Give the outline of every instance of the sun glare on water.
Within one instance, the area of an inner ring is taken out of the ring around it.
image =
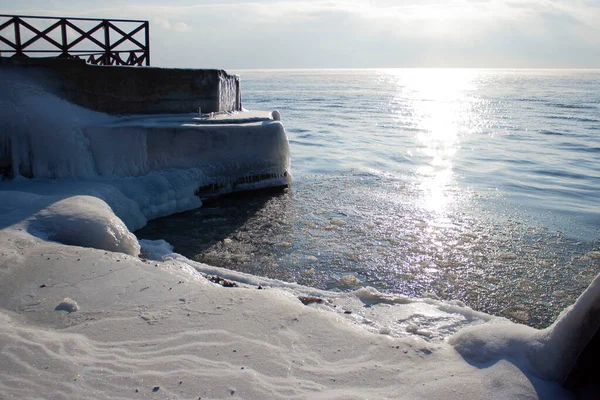
[[[443,212],[452,201],[452,194],[455,187],[455,174],[453,170],[454,161],[461,144],[461,138],[471,129],[470,124],[475,115],[472,111],[474,100],[468,95],[474,86],[477,72],[470,70],[436,69],[417,69],[413,70],[390,70],[385,72],[394,75],[397,85],[397,96],[407,101],[410,109],[409,123],[415,133],[415,140],[418,156],[422,161],[416,172],[419,180],[419,187],[422,193],[424,207],[433,212]]]

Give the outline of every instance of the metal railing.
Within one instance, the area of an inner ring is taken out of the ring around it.
[[[87,63],[97,65],[150,65],[149,40],[149,22],[138,20],[116,20],[81,18],[67,18],[36,16],[27,16],[5,15],[0,14],[0,56],[8,56],[14,58],[28,58],[32,56],[47,56],[59,58],[70,58],[85,59]],[[144,37],[140,40],[135,38],[136,34]],[[43,28],[38,25],[49,25]]]

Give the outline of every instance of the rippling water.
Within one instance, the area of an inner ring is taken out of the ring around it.
[[[348,290],[359,285],[369,285],[388,292],[462,300],[471,307],[537,326],[546,326],[581,293],[600,268],[600,71],[482,70],[287,70],[283,71],[240,71],[245,109],[279,109],[291,142],[293,172],[297,182],[284,192],[225,198],[195,211],[154,221],[137,233],[139,237],[163,238],[174,244],[176,251],[196,260],[230,268],[333,290]]]

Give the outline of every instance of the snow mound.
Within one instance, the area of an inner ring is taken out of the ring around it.
[[[585,364],[585,358],[595,357],[596,348],[589,345],[600,330],[600,277],[598,275],[576,302],[562,313],[553,325],[543,330],[539,330],[519,324],[491,323],[466,327],[450,338],[449,343],[465,358],[477,364],[484,365],[503,359],[509,360],[523,370],[535,371],[535,374],[543,378],[564,384],[569,381],[585,380],[590,373],[596,376],[594,364],[593,371],[589,371],[590,366]],[[574,390],[582,390],[578,383],[572,384]]]
[[[29,224],[28,230],[33,234],[43,239],[54,241],[69,245],[74,245],[124,253],[134,256],[140,255],[140,248],[137,239],[127,228],[121,219],[117,217],[105,202],[95,197],[87,196],[74,196],[59,201],[36,213]]]
[[[69,298],[65,298],[64,300],[55,307],[55,311],[66,311],[70,313],[74,312],[79,311],[79,307],[78,305],[73,299]]]
[[[139,242],[141,249],[140,257],[152,260],[156,260],[161,261],[165,259],[165,256],[169,255],[173,253],[173,246],[169,243],[162,239],[156,240],[141,239]]]
[[[535,339],[539,331],[527,326],[508,323],[504,324],[487,324],[467,327],[456,333],[450,340],[450,344],[464,357],[478,363],[485,363],[503,358],[521,361],[520,364],[528,364],[528,356],[532,356],[532,351],[537,343]]]

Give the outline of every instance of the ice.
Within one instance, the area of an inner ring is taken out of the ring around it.
[[[3,68],[0,77],[0,169],[14,181],[24,181],[21,186],[2,184],[0,190],[28,191],[42,195],[54,194],[60,196],[75,194],[96,196],[106,202],[132,232],[146,224],[147,220],[201,207],[200,198],[228,192],[289,184],[291,181],[288,140],[282,124],[271,119],[267,113],[234,113],[217,116],[208,124],[196,114],[137,116],[112,116],[91,111],[67,102],[46,91],[39,82],[48,77],[35,75],[25,75],[14,69]],[[40,182],[42,178],[61,179],[61,186],[49,181]],[[22,177],[35,177],[36,183],[23,180]]]
[[[55,311],[66,311],[70,313],[73,312],[79,311],[79,307],[78,305],[73,299],[69,298],[65,298],[65,299],[55,307]]]
[[[590,285],[574,304],[561,314],[553,325],[543,330],[537,330],[526,326],[504,322],[468,327],[458,332],[450,339],[450,343],[466,358],[480,364],[486,364],[503,358],[510,360],[523,369],[534,371],[537,375],[564,384],[585,348],[600,328],[600,275]]]
[[[385,294],[364,286],[347,293],[324,291],[193,262],[177,254],[166,241],[137,241],[131,231],[145,225],[146,220],[201,206],[199,194],[289,183],[289,149],[282,124],[267,117],[241,125],[231,116],[206,125],[189,115],[112,117],[87,111],[54,97],[17,75],[0,75],[0,161],[10,161],[14,176],[0,182],[0,385],[3,396],[28,399],[44,393],[57,398],[131,398],[138,391],[148,395],[190,398],[357,398],[460,399],[568,398],[572,395],[561,386],[600,325],[600,277],[550,328],[541,331],[471,310],[459,302]],[[236,288],[226,288],[212,283],[209,274],[237,282]],[[344,276],[349,285],[362,285],[354,276]],[[322,300],[305,304],[300,299],[309,296]],[[341,220],[332,222],[337,229],[345,229]]]
[[[101,249],[128,254],[135,256],[139,254],[140,248],[136,237],[130,232],[122,221],[116,216],[105,202],[95,197],[89,196],[73,196],[52,204],[33,215],[32,220],[28,225],[30,232],[39,237],[66,244]]]
[[[431,340],[433,330],[417,326],[419,317],[425,323],[453,317],[442,310],[443,302],[430,299],[397,299],[368,290],[361,295],[324,292],[253,276],[263,289],[241,283],[235,288],[225,288],[208,282],[203,269],[219,274],[220,268],[200,265],[175,254],[160,261],[148,261],[112,253],[51,243],[17,244],[7,241],[25,233],[0,231],[2,254],[12,245],[28,255],[4,272],[0,281],[0,341],[5,357],[0,358],[0,383],[6,396],[20,398],[33,397],[42,390],[58,398],[131,398],[137,391],[148,394],[159,385],[161,397],[229,397],[232,389],[239,398],[299,398],[512,399],[517,398],[566,399],[570,394],[555,381],[547,378],[520,353],[526,351],[536,330],[509,323],[498,324],[477,320],[482,328],[478,333],[471,331],[471,340],[452,341],[460,353],[445,341],[452,333]],[[75,299],[80,311],[69,314],[55,312],[54,307],[66,298]],[[412,322],[405,333],[393,331],[399,314]],[[313,293],[323,302],[304,305],[297,295]],[[454,305],[454,318],[475,317],[467,309]],[[376,314],[392,316],[387,326],[382,325]],[[366,297],[373,301],[388,300],[364,306]],[[359,315],[373,312],[371,321]],[[484,351],[485,357],[477,358],[477,351]]]
[[[209,125],[197,119],[195,114],[155,116],[130,116],[116,117],[90,111],[61,99],[45,91],[35,82],[12,70],[3,70],[0,79],[0,120],[4,128],[0,133],[0,159],[10,159],[15,177],[58,178],[137,177],[156,172],[163,173],[179,170],[196,168],[201,170],[195,188],[212,184],[231,190],[236,182],[247,183],[252,177],[263,176],[289,184],[289,144],[282,124],[267,117],[245,119],[237,113],[239,119],[217,118]],[[171,196],[177,198],[186,197],[174,191]]]
[[[161,239],[160,240],[156,240],[140,239],[139,243],[141,247],[141,252],[140,256],[148,259],[155,260],[163,260],[169,255],[173,254],[173,246],[166,241]]]
[[[574,366],[585,347],[599,331],[600,327],[600,276],[597,276],[587,289],[579,298],[574,305],[568,308],[559,316],[554,324],[540,333],[536,340],[540,345],[536,344],[533,356],[533,362],[536,368],[552,379],[564,381]]]
[[[1,226],[17,226],[40,238],[60,242],[66,244],[101,249],[134,255],[138,255],[140,248],[136,238],[105,202],[96,197],[88,196],[73,196],[62,198],[55,196],[46,196],[28,192],[0,190],[0,211],[3,216]]]

